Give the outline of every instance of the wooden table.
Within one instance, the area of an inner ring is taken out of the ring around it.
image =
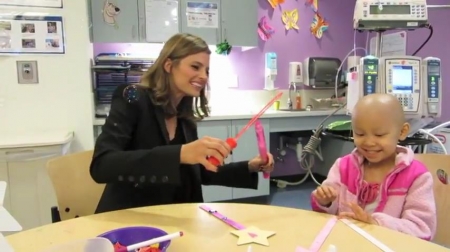
[[[212,251],[216,252],[247,251],[248,245],[236,246],[237,238],[229,232],[233,229],[210,214],[200,209],[198,204],[184,204],[156,206],[112,212],[74,219],[44,226],[8,236],[6,238],[17,252],[39,251],[52,245],[79,239],[93,237],[112,229],[129,226],[142,225],[157,227],[163,229],[168,233],[183,231],[186,236],[174,240],[168,251]],[[266,247],[256,244],[252,244],[253,252],[271,251],[294,252],[298,245],[308,248],[318,233],[332,216],[313,212],[290,208],[263,205],[233,204],[226,204],[205,204],[229,218],[245,226],[255,226],[263,230],[275,231],[276,235],[269,238],[270,247]],[[360,224],[362,228],[396,252],[411,251],[431,251],[436,252],[449,250],[435,244],[377,226]],[[330,244],[336,245],[338,251],[345,252],[370,252],[381,251],[367,240],[339,221],[322,247],[322,251],[326,251]]]

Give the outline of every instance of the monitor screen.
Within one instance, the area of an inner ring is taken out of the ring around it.
[[[411,14],[411,12],[410,5],[383,5],[381,9],[380,10],[379,5],[370,5],[370,14],[377,15],[381,15],[385,14],[390,15],[395,15],[399,14],[402,15],[407,15]]]
[[[374,64],[365,64],[364,67],[364,74],[375,75],[378,73],[378,65]]]
[[[413,77],[414,79],[413,72],[413,66],[395,65],[392,68],[392,83],[393,93],[402,94],[408,94],[413,92]]]
[[[428,66],[428,74],[433,75],[439,75],[440,73],[440,66]]]

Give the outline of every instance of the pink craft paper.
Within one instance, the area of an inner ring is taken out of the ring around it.
[[[245,228],[245,226],[241,224],[236,222],[233,220],[228,218],[217,211],[210,208],[208,206],[202,205],[203,206],[199,206],[199,208],[207,212],[225,223],[230,226],[238,230],[246,229]]]
[[[260,122],[259,121],[259,120],[255,122],[255,128],[256,136],[258,147],[260,157],[267,163],[268,162],[267,147],[265,139],[264,128]],[[263,174],[264,178],[268,179],[270,177],[269,173],[264,172]]]
[[[309,249],[304,248],[300,246],[296,248],[295,252],[318,252],[322,246],[325,242],[326,239],[336,224],[338,220],[335,216],[329,220],[316,237]]]
[[[275,29],[268,23],[267,18],[266,16],[262,16],[258,24],[258,28],[257,31],[260,37],[263,41],[266,41],[270,39],[275,32]]]

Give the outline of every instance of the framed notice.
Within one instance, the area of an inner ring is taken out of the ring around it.
[[[63,6],[63,0],[0,0],[0,5],[13,6],[33,7],[54,8],[62,8]]]
[[[0,53],[13,53],[36,54],[64,54],[65,50],[64,39],[63,20],[62,16],[36,16],[14,15],[0,15]]]

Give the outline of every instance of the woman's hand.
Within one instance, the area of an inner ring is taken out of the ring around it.
[[[341,218],[349,218],[353,219],[370,224],[378,225],[378,224],[374,218],[368,213],[363,210],[358,204],[354,203],[351,203],[347,204],[350,208],[352,212],[343,212],[339,213],[338,217]]]
[[[201,164],[208,170],[216,172],[218,168],[207,160],[208,157],[213,157],[217,159],[221,165],[223,164],[225,159],[227,158],[231,151],[230,146],[223,140],[206,136],[193,142],[181,146],[180,162],[184,164],[191,164],[189,165],[197,164]]]
[[[270,173],[274,170],[274,162],[272,154],[268,153],[267,154],[267,160],[263,160],[259,155],[248,162],[249,170],[252,172],[258,172],[260,171]]]

